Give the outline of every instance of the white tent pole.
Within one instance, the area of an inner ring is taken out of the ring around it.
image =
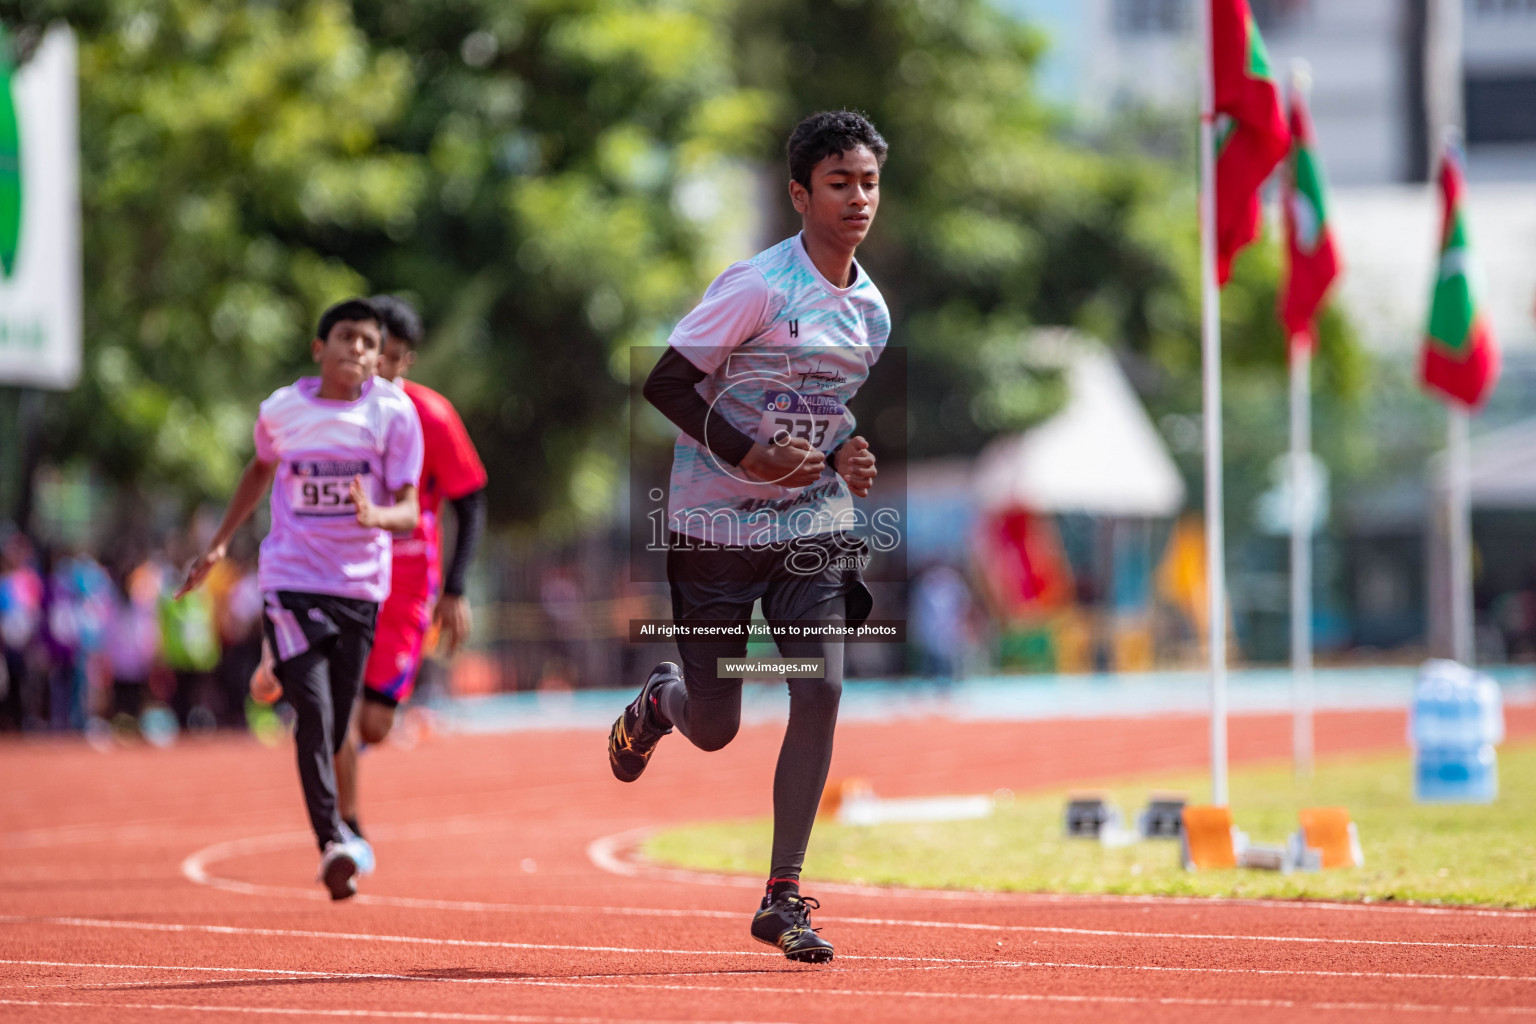
[[[1310,376],[1311,346],[1293,344],[1290,353],[1290,466],[1291,526],[1290,550],[1291,566],[1291,635],[1293,722],[1293,768],[1298,778],[1310,775],[1313,767],[1312,616],[1311,584],[1312,574],[1311,547],[1312,521],[1315,515],[1315,496],[1311,494],[1310,455]]]
[[[1447,492],[1450,551],[1452,651],[1454,660],[1471,667],[1475,657],[1473,622],[1474,605],[1472,584],[1469,449],[1469,419],[1467,411],[1458,404],[1452,403],[1448,406]]]
[[[1202,311],[1203,417],[1205,487],[1205,523],[1211,700],[1210,725],[1212,803],[1221,807],[1228,804],[1225,592],[1223,514],[1220,312],[1215,249],[1215,194],[1213,20],[1210,0],[1201,0],[1202,58],[1200,136],[1200,212]]]

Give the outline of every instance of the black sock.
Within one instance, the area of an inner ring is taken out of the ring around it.
[[[352,818],[344,818],[343,822],[350,831],[359,838],[363,838],[363,834],[356,817]]]
[[[772,878],[768,881],[767,893],[771,899],[786,893],[799,894],[799,884],[797,878]]]

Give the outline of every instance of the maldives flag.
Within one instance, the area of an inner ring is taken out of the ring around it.
[[[1310,117],[1300,88],[1293,88],[1290,99],[1291,158],[1283,205],[1288,267],[1280,298],[1281,319],[1293,345],[1310,346],[1315,340],[1313,325],[1318,310],[1330,286],[1339,273],[1340,265],[1327,214],[1324,177],[1317,155]]]
[[[1239,250],[1258,236],[1261,216],[1258,190],[1287,152],[1291,142],[1265,48],[1253,20],[1246,0],[1211,0],[1212,55],[1216,145],[1216,221],[1218,281],[1224,285],[1229,278],[1231,262]]]
[[[1491,393],[1499,375],[1500,357],[1486,314],[1479,308],[1474,286],[1464,204],[1465,184],[1455,148],[1447,145],[1440,164],[1439,181],[1442,196],[1443,224],[1438,269],[1420,367],[1421,380],[1426,387],[1474,409]]]

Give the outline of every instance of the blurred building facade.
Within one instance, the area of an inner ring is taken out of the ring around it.
[[[1474,436],[1519,432],[1521,422],[1536,422],[1536,126],[1536,0],[1249,0],[1278,76],[1288,85],[1293,64],[1306,62],[1318,146],[1331,187],[1330,212],[1346,266],[1336,295],[1367,348],[1406,378],[1416,363],[1438,252],[1439,208],[1430,180],[1443,126],[1461,127],[1471,188],[1467,209],[1475,258],[1483,275],[1483,303],[1505,356],[1504,380],[1473,426]],[[996,0],[1042,33],[1047,43],[1036,82],[1046,99],[1070,111],[1086,132],[1112,132],[1126,115],[1144,114],[1191,126],[1200,88],[1199,0]],[[1314,623],[1318,637],[1358,651],[1443,647],[1447,634],[1443,534],[1433,473],[1425,466],[1385,483],[1334,482],[1339,500],[1331,527],[1318,538],[1319,571],[1340,580],[1343,621]],[[1528,657],[1536,646],[1536,610],[1524,632],[1513,609],[1535,608],[1536,501],[1494,503],[1474,498],[1474,539],[1479,552],[1476,602],[1480,647],[1487,658]],[[1249,656],[1283,659],[1287,612],[1284,538],[1278,536],[1229,551],[1233,604]]]
[[[1339,292],[1367,346],[1387,357],[1411,358],[1416,352],[1437,250],[1438,209],[1428,193],[1435,123],[1463,125],[1471,190],[1469,208],[1473,245],[1485,276],[1488,309],[1503,350],[1518,357],[1536,351],[1536,278],[1527,269],[1536,246],[1536,0],[1249,0],[1277,73],[1286,80],[1293,61],[1304,60],[1311,70],[1311,110],[1332,195],[1332,212],[1347,266]],[[1130,109],[1176,116],[1190,111],[1198,100],[1199,48],[1196,0],[997,0],[1039,28],[1048,41],[1038,82],[1048,98],[1069,108],[1082,124],[1103,126]]]
[[[1453,89],[1460,94],[1474,180],[1529,180],[1536,155],[1536,1],[1517,0],[1249,0],[1276,69],[1283,73],[1295,57],[1310,63],[1314,79],[1313,112],[1320,147],[1334,185],[1349,186],[1425,180],[1427,173],[1425,61],[1441,38],[1450,40],[1461,68]],[[1080,119],[1101,123],[1126,106],[1187,110],[1198,96],[1199,48],[1196,0],[997,0],[1039,28],[1049,41],[1038,81],[1050,100],[1069,104]]]

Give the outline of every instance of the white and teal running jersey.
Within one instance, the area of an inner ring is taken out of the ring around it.
[[[827,454],[853,434],[856,423],[846,407],[883,351],[890,331],[889,311],[880,292],[855,262],[851,286],[836,288],[814,267],[798,234],[726,270],[710,285],[700,304],[677,325],[668,344],[708,377],[697,386],[712,411],[758,442],[767,443],[777,434],[799,435]],[[667,518],[672,531],[717,544],[757,546],[853,528],[852,496],[829,462],[821,478],[803,489],[753,481],[684,433],[675,444]]]

